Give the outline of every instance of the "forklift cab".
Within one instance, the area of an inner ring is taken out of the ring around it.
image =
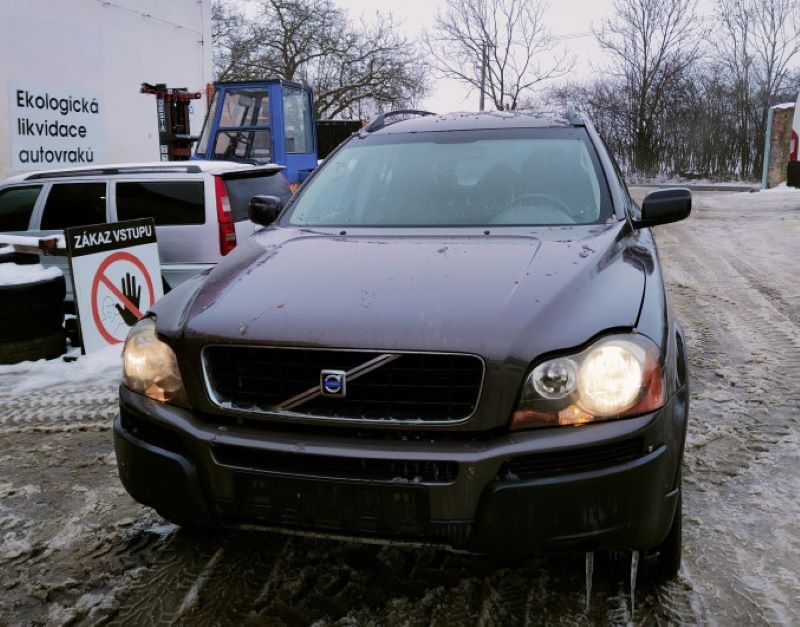
[[[313,112],[313,95],[310,87],[283,80],[224,82],[215,83],[215,93],[193,159],[208,160],[222,160],[259,165],[275,163],[285,166],[285,174],[290,184],[301,183],[317,165],[316,135]]]

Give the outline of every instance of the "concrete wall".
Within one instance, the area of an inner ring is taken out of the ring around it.
[[[771,108],[772,123],[770,134],[768,139],[769,151],[767,162],[766,187],[772,188],[787,180],[787,171],[792,125],[795,105],[790,103],[776,106]]]
[[[211,0],[0,0],[0,178],[19,171],[101,163],[159,160],[156,97],[139,93],[140,83],[165,83],[170,87],[183,87],[204,93],[203,99],[192,101],[191,132],[199,135],[206,110],[205,85],[212,80],[211,39]]]

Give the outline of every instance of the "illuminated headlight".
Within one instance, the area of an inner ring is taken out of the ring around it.
[[[155,319],[151,317],[141,319],[131,330],[125,342],[123,353],[123,382],[125,386],[152,399],[162,402],[186,407],[188,404],[174,351],[157,337]]]
[[[645,336],[631,334],[604,337],[579,354],[550,359],[539,364],[531,371],[523,385],[520,401],[512,417],[512,428],[516,429],[545,426],[572,425],[636,415],[661,408],[665,402],[662,360],[659,349]]]

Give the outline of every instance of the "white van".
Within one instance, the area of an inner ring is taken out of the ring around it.
[[[252,166],[228,162],[194,161],[127,164],[27,173],[10,178],[0,184],[0,233],[23,235],[46,235],[63,232],[63,228],[149,217],[155,220],[165,291],[212,266],[256,228],[248,216],[249,199],[257,194],[277,196],[286,202],[292,193],[279,165]],[[46,265],[58,265],[68,275],[66,260],[56,257],[44,257]]]

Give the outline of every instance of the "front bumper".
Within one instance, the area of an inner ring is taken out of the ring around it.
[[[153,507],[172,521],[214,525],[257,525],[297,532],[440,544],[469,552],[521,556],[545,550],[651,549],[665,539],[675,514],[687,415],[687,390],[681,390],[662,410],[636,418],[571,428],[543,429],[497,435],[489,439],[404,439],[278,430],[256,427],[219,426],[179,408],[163,405],[122,388],[120,412],[114,423],[115,446],[121,482],[137,501]]]

